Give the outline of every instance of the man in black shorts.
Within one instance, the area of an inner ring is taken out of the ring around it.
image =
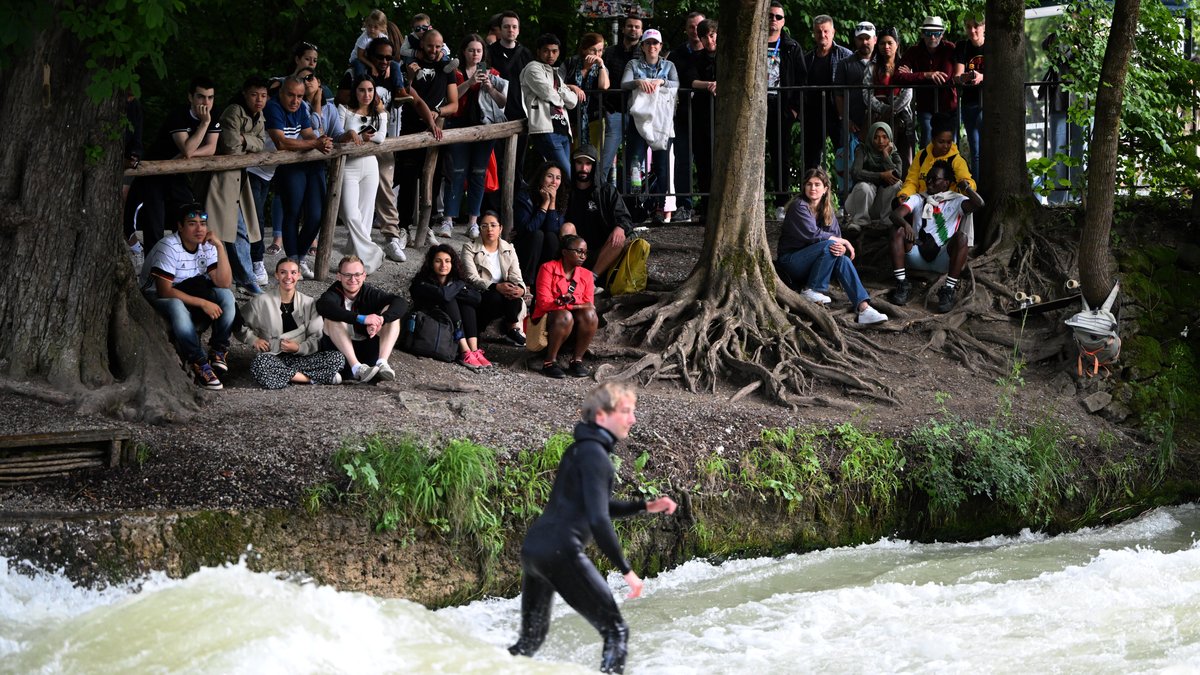
[[[522,616],[520,638],[509,650],[514,655],[532,656],[542,644],[548,632],[551,606],[555,592],[599,631],[604,641],[600,671],[612,673],[623,673],[627,647],[628,630],[605,579],[583,552],[593,537],[603,554],[620,570],[631,589],[627,599],[640,597],[643,583],[624,556],[610,518],[631,516],[641,512],[673,514],[677,505],[669,496],[646,500],[622,501],[611,499],[615,472],[609,455],[617,441],[625,439],[635,421],[636,394],[629,385],[607,381],[589,393],[582,406],[583,420],[574,429],[575,442],[564,452],[548,502],[541,516],[530,526],[522,548]]]

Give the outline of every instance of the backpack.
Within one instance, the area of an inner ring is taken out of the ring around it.
[[[1114,286],[1104,303],[1098,309],[1092,309],[1088,304],[1086,298],[1081,297],[1084,310],[1063,321],[1072,328],[1073,336],[1079,351],[1077,358],[1077,371],[1079,376],[1095,376],[1102,365],[1106,367],[1118,360],[1121,346],[1121,341],[1118,331],[1118,321],[1111,310],[1119,291],[1119,281]]]
[[[606,287],[613,296],[638,292],[646,290],[648,279],[647,263],[651,245],[645,239],[638,237],[628,241],[621,254],[606,277]]]
[[[422,310],[414,310],[405,315],[400,342],[401,349],[418,356],[428,357],[447,362],[452,362],[457,354],[454,325],[450,318],[444,312],[435,309],[429,312]]]

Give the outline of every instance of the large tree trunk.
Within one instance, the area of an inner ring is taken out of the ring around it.
[[[1081,237],[1079,262],[1082,291],[1090,305],[1096,306],[1103,302],[1112,288],[1112,261],[1109,243],[1113,212],[1121,109],[1127,72],[1140,12],[1140,0],[1117,0],[1113,12],[1112,24],[1100,75],[1100,84],[1097,91],[1093,131],[1090,145],[1085,217]]]
[[[714,165],[722,169],[714,173],[708,223],[700,259],[687,280],[673,294],[623,320],[616,329],[634,329],[641,343],[656,350],[620,373],[612,376],[608,367],[598,371],[599,378],[632,377],[649,368],[654,375],[681,378],[690,389],[715,389],[718,380],[727,376],[750,381],[736,394],[736,398],[762,387],[769,398],[793,405],[843,403],[812,396],[811,379],[819,378],[886,401],[893,400],[886,387],[866,373],[852,353],[875,359],[878,347],[856,330],[842,330],[831,312],[806,301],[778,281],[772,263],[765,230],[763,153],[766,121],[766,4],[759,0],[720,3],[721,42],[718,51],[718,89],[715,118],[722,121],[715,131]]]
[[[65,29],[55,26],[35,36],[32,46],[0,73],[0,129],[4,129],[5,149],[0,161],[0,300],[0,364],[7,376],[0,387],[62,402],[72,402],[83,409],[156,420],[187,417],[196,407],[196,394],[165,337],[165,326],[140,295],[121,232],[119,177],[123,102],[115,99],[96,104],[85,93],[91,78],[85,66],[90,50]]]
[[[985,43],[986,77],[984,92],[985,111],[982,132],[986,145],[985,161],[981,163],[980,190],[988,204],[976,233],[977,250],[984,250],[993,244],[998,250],[1011,251],[1028,230],[1038,206],[1031,190],[1025,155],[1024,83],[1025,65],[1024,0],[988,0],[986,8],[987,39]]]

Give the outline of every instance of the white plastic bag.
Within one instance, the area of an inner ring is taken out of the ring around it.
[[[665,150],[674,134],[673,118],[677,94],[676,89],[661,86],[650,95],[638,89],[635,92],[629,111],[637,131],[653,150]]]

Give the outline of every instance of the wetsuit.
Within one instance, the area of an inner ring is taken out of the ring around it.
[[[521,554],[523,572],[522,595],[522,625],[519,641],[509,649],[511,654],[530,656],[541,646],[548,632],[553,594],[557,591],[564,600],[599,631],[604,641],[601,672],[623,673],[628,630],[605,579],[582,551],[594,537],[602,552],[623,574],[631,571],[610,519],[631,516],[646,510],[645,500],[623,501],[613,500],[611,495],[615,471],[609,457],[616,440],[612,434],[593,423],[579,422],[574,429],[575,442],[564,452],[550,497],[543,513],[527,532]]]

